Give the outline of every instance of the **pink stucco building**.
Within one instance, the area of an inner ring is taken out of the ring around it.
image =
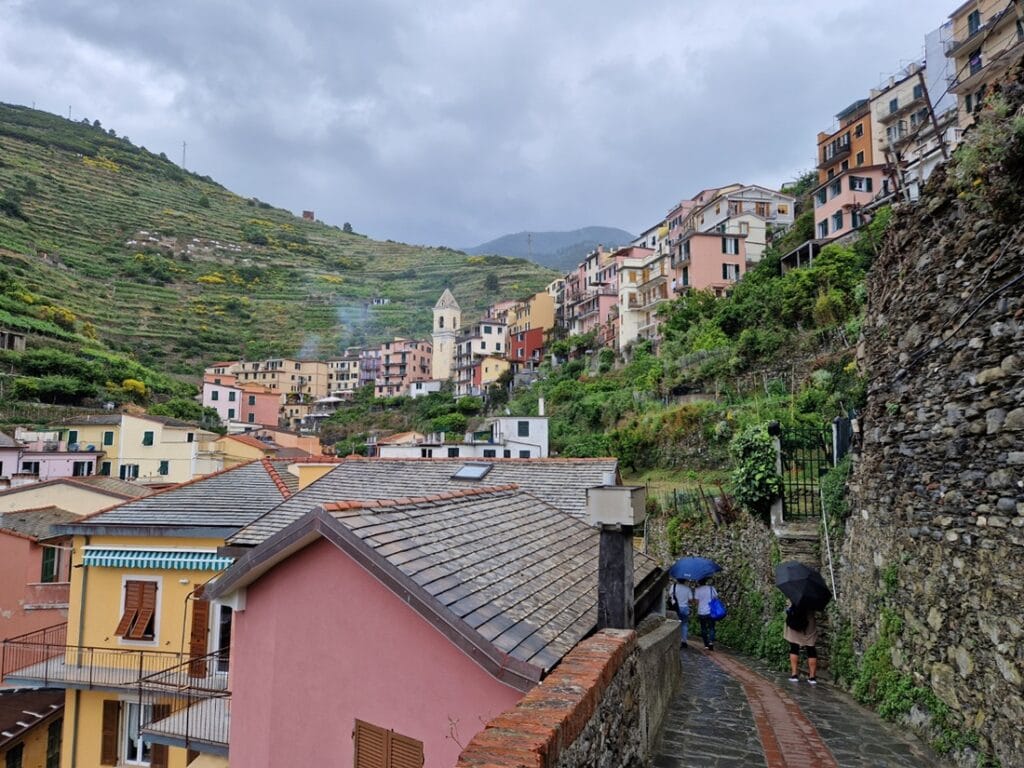
[[[50,525],[65,523],[77,519],[77,515],[55,507],[0,513],[0,639],[11,638],[66,621],[69,595],[69,539],[40,543],[48,537]]]
[[[474,479],[452,491],[409,498],[324,502],[297,519],[293,516],[303,499],[325,498],[334,481],[331,473],[242,533],[235,543],[272,528],[273,518],[294,520],[245,554],[208,589],[211,598],[236,606],[231,655],[232,689],[230,763],[255,768],[288,765],[360,766],[361,734],[397,740],[428,768],[450,768],[464,746],[492,717],[510,708],[596,626],[598,533],[583,521],[554,508],[515,485],[485,485]],[[634,575],[638,605],[648,606],[661,589],[662,571],[647,556],[636,554]],[[335,470],[353,470],[373,484],[377,464],[369,461]],[[429,466],[409,462],[409,473],[434,472]],[[392,482],[415,482],[414,476]]]
[[[222,423],[237,422],[274,427],[278,424],[282,402],[282,396],[270,388],[250,383],[240,383],[234,375],[208,373],[204,376],[202,396],[202,405],[216,410]]]

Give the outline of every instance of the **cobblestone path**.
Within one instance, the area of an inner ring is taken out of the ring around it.
[[[947,767],[921,741],[896,729],[825,682],[813,687],[802,678],[800,683],[789,683],[785,675],[759,663],[719,651],[708,653],[692,649],[682,649],[683,683],[665,719],[653,765],[657,768],[742,768],[762,766],[772,768],[940,768]]]

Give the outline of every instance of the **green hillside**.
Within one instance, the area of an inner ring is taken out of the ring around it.
[[[370,343],[395,335],[422,335],[430,332],[431,308],[444,287],[451,287],[469,317],[497,299],[523,296],[541,289],[555,274],[521,259],[471,256],[452,250],[374,241],[235,194],[206,177],[197,176],[101,127],[18,106],[0,104],[0,262],[4,269],[0,291],[0,325],[18,326],[72,347],[92,334],[109,349],[130,354],[140,362],[169,373],[194,375],[211,359],[289,354],[325,357],[337,353],[344,345]]]

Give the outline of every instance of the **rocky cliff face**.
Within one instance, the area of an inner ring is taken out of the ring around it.
[[[1019,68],[968,134],[947,171],[935,174],[919,204],[896,211],[889,240],[873,269],[860,363],[870,379],[868,403],[862,421],[863,444],[851,482],[851,513],[843,554],[840,612],[852,623],[855,649],[862,653],[889,633],[889,656],[896,671],[932,693],[950,709],[949,721],[963,734],[978,734],[980,751],[997,756],[1005,766],[1022,764],[1024,749],[1024,360],[1024,74]]]

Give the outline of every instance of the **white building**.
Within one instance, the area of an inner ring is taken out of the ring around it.
[[[382,458],[477,458],[482,459],[505,458],[545,458],[549,456],[549,441],[548,420],[546,416],[526,417],[504,416],[489,419],[482,430],[464,435],[463,440],[454,442],[447,439],[444,433],[430,434],[415,442],[403,441],[399,444],[376,442],[376,454]]]

